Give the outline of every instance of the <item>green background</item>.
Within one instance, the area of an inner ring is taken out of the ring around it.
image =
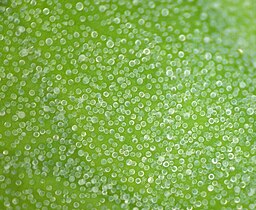
[[[0,209],[179,209],[256,209],[255,151],[256,75],[255,47],[256,21],[256,3],[252,0],[202,1],[198,0],[158,1],[99,0],[91,1],[0,1],[0,189]]]

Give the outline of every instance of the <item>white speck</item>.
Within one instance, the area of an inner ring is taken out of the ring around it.
[[[46,40],[46,44],[49,46],[53,44],[53,40],[51,38],[47,38]]]
[[[245,52],[241,49],[238,49],[238,52],[242,54]]]
[[[50,12],[51,11],[47,8],[44,8],[43,10],[43,14],[48,15]]]
[[[79,2],[76,4],[76,8],[78,11],[82,11],[84,7],[83,3]]]
[[[173,76],[173,71],[171,70],[167,70],[166,73],[167,76]]]
[[[88,77],[84,77],[83,80],[84,85],[85,84],[89,84],[90,80]]]
[[[18,29],[19,32],[21,33],[25,32],[25,27],[23,26],[19,26]]]
[[[1,175],[0,176],[0,180],[1,182],[5,180],[5,176]]]
[[[246,83],[242,81],[242,83],[241,81],[239,85],[240,87],[241,88],[245,88],[246,87]]]
[[[114,46],[114,42],[112,40],[108,40],[106,44],[108,48],[113,48]]]
[[[6,114],[5,110],[1,110],[3,111],[0,111],[0,116],[4,116]]]
[[[172,140],[173,139],[173,135],[169,134],[167,134],[167,138],[168,140]]]
[[[149,177],[148,180],[149,183],[153,183],[154,182],[154,178],[153,177]]]
[[[208,186],[208,191],[210,191],[210,192],[214,190],[214,187],[211,185]]]
[[[23,57],[27,56],[28,54],[28,49],[22,49],[19,53],[20,56]]]
[[[60,88],[56,87],[54,89],[54,93],[57,94],[61,93],[60,92]]]
[[[137,82],[139,85],[143,84],[143,79],[142,78],[138,78],[137,81]]]
[[[91,37],[93,38],[97,38],[98,37],[98,33],[96,31],[92,31],[94,32],[91,32]]]
[[[174,114],[175,110],[172,108],[171,109],[170,108],[168,112],[170,115]]]
[[[205,59],[207,60],[211,60],[212,56],[212,54],[208,52],[205,54]]]
[[[165,158],[164,156],[159,156],[158,161],[162,162],[166,159]]]
[[[77,125],[73,125],[72,128],[73,131],[77,131],[78,128]]]
[[[190,70],[185,70],[184,72],[184,76],[189,76],[190,74]]]
[[[223,85],[222,81],[218,80],[216,83],[217,86],[219,87]]]
[[[84,185],[86,183],[84,179],[80,179],[78,182],[79,185]]]
[[[254,113],[254,109],[252,108],[248,108],[247,111],[248,116],[249,115],[253,115]]]
[[[204,40],[205,43],[208,43],[212,40],[208,37],[205,37]]]
[[[180,42],[181,41],[185,41],[186,39],[185,35],[181,34],[179,37]]]
[[[84,54],[80,54],[82,55],[79,55],[78,60],[80,62],[82,62],[86,60],[86,56]]]
[[[21,111],[18,111],[20,112],[17,112],[17,116],[22,119],[26,116],[25,112]]]
[[[145,48],[143,51],[143,52],[145,55],[149,55],[150,53],[151,52],[149,48]]]
[[[162,16],[168,16],[169,14],[169,10],[165,8],[161,10],[163,11],[161,12],[162,14]]]
[[[182,58],[184,57],[184,52],[183,51],[179,51],[178,54],[179,57]]]
[[[233,112],[229,109],[227,109],[226,112],[227,115],[231,115],[232,113]]]

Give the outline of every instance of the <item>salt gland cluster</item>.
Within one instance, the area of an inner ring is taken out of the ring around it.
[[[131,210],[212,209],[221,210],[246,209],[256,209],[256,123],[255,119],[256,109],[256,20],[254,0],[218,0],[212,1],[190,0],[148,0],[99,0],[71,1],[49,0],[1,0],[0,5],[0,200],[0,209],[59,209],[64,210],[75,209],[88,210],[127,209]]]

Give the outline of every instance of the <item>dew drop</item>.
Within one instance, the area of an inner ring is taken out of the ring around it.
[[[205,59],[209,61],[210,59],[211,61],[212,55],[212,54],[208,52],[205,54]]]
[[[209,192],[210,190],[210,192],[214,190],[214,189],[213,185],[209,185],[207,188]]]
[[[169,10],[166,8],[164,8],[164,10],[163,8],[161,12],[162,16],[164,16],[165,17],[169,15]]]
[[[81,2],[77,2],[76,4],[76,8],[78,11],[82,11],[84,7],[83,3]]]
[[[25,118],[26,115],[25,112],[21,111],[18,111],[17,114],[18,117],[22,119]]]
[[[254,109],[252,108],[248,108],[246,111],[248,115],[253,115],[254,113]]]
[[[114,46],[114,42],[112,40],[108,40],[106,44],[108,48],[113,48]]]
[[[52,38],[47,38],[46,40],[46,44],[49,46],[50,46],[54,43],[53,42]]]

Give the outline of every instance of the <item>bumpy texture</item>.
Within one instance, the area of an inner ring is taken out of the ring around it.
[[[92,1],[30,0],[1,0],[0,5],[0,189],[0,209],[79,209],[83,210],[130,209],[134,210],[205,209],[256,209],[256,118],[256,4],[254,0],[217,0],[213,1],[191,0],[132,0],[96,0]]]

